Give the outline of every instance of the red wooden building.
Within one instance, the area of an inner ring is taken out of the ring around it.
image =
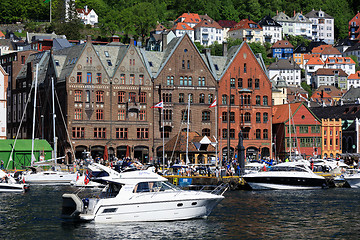
[[[275,146],[275,150],[274,154],[277,159],[281,159],[283,160],[289,157],[290,150],[292,156],[301,155],[305,158],[312,157],[315,155],[321,155],[321,122],[303,102],[279,105],[273,107],[273,116],[272,120],[273,124],[273,138]]]

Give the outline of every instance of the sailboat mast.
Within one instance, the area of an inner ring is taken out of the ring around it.
[[[187,137],[186,152],[186,164],[189,164],[188,152],[188,148],[189,144],[188,145],[189,140],[188,142],[189,134],[189,126],[190,110],[190,93],[188,96],[188,105],[187,120]]]
[[[52,100],[53,116],[53,133],[54,149],[54,153],[53,151],[54,156],[53,157],[55,160],[56,162],[57,154],[57,143],[55,129],[55,121],[56,117],[55,110],[55,102],[54,97],[55,93],[54,86],[54,80],[52,76],[51,80],[52,86]]]
[[[38,64],[36,64],[35,82],[34,85],[35,85],[34,96],[33,114],[33,118],[32,133],[32,141],[31,158],[31,167],[36,159],[34,155],[34,148],[35,130],[35,126],[36,108],[37,92],[38,74]]]
[[[291,111],[290,102],[289,105],[289,129],[288,127],[289,131],[289,137],[290,151],[289,150],[290,154],[289,160],[291,161],[291,147],[292,143],[291,132],[291,119],[290,114],[291,116]]]

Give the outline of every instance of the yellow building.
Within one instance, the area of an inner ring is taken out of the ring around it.
[[[342,121],[341,119],[335,120],[337,119],[322,119],[322,156],[325,157],[330,158],[334,158],[342,153],[341,138],[342,140]]]

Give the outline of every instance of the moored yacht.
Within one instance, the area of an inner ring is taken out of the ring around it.
[[[254,189],[309,189],[322,188],[327,186],[325,178],[317,175],[313,172],[311,170],[308,165],[302,161],[297,162],[286,162],[278,164],[268,168],[266,171],[260,171],[256,173],[252,173],[246,174],[243,177],[248,184]]]
[[[5,193],[12,192],[17,192],[19,193],[26,192],[29,188],[28,184],[20,183],[9,174],[5,173],[4,171],[0,170],[0,193],[5,192]]]
[[[360,188],[360,170],[358,169],[351,169],[353,170],[349,170],[342,175],[343,179],[349,184],[351,188]]]
[[[45,171],[39,171],[39,168],[37,168],[31,167],[31,171],[29,171],[24,174],[23,175],[23,179],[24,179],[26,183],[34,184],[53,185],[66,185],[73,181],[76,181],[77,176],[77,172],[67,172],[59,170],[54,169]]]
[[[196,191],[188,191],[179,189],[175,186],[166,181],[167,179],[151,171],[146,171],[141,170],[137,171],[122,172],[117,176],[111,175],[107,177],[103,177],[102,181],[106,183],[106,186],[98,197],[81,199],[77,194],[63,194],[62,218],[83,221],[107,222],[146,221],[161,221],[180,220],[196,218],[203,218],[208,216],[216,205],[224,198],[223,194],[227,188],[225,185],[220,186],[211,193]]]

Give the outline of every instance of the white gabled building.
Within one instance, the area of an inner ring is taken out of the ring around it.
[[[203,19],[200,23],[195,26],[194,25],[195,41],[199,41],[201,45],[208,46],[212,44],[216,41],[221,44],[222,44],[223,40],[223,30],[221,26],[215,21],[211,19],[207,20]]]
[[[321,10],[317,11],[313,10],[305,15],[312,23],[312,40],[319,41],[323,41],[327,43],[328,44],[334,44],[334,18],[326,13],[320,9]]]
[[[262,28],[263,30],[264,42],[275,43],[278,41],[282,40],[282,26],[274,20],[269,16],[265,16],[265,17],[258,22],[258,23]]]
[[[296,86],[300,86],[301,82],[301,69],[297,63],[295,63],[293,59],[280,59],[268,66],[269,79],[274,79],[274,81],[281,79],[285,81],[287,85]]]
[[[85,25],[89,25],[93,26],[98,23],[98,16],[94,10],[93,9],[89,10],[87,5],[86,7],[85,5],[84,9],[77,9],[77,12],[78,16],[80,19]]]
[[[302,36],[306,38],[311,39],[312,37],[312,22],[301,13],[296,13],[292,19],[293,19],[294,23],[294,35],[298,36]]]
[[[356,63],[349,57],[328,57],[325,62],[325,68],[337,69],[341,69],[347,73],[348,75],[355,74],[356,71],[355,68]]]
[[[191,40],[194,42],[195,39],[194,34],[194,29],[191,27],[186,23],[178,22],[180,23],[176,23],[171,29],[175,34],[176,37],[181,37],[185,34],[188,34]]]

